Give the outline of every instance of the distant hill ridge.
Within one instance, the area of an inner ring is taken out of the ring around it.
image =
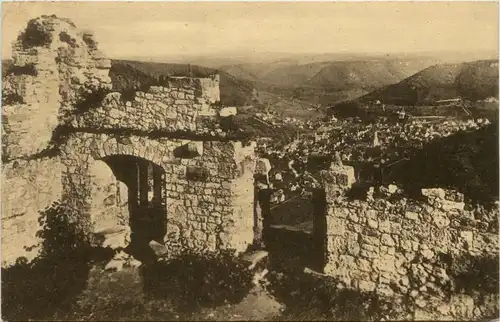
[[[342,101],[354,99],[381,87],[398,82],[415,73],[436,63],[435,59],[425,57],[411,58],[376,57],[351,57],[351,59],[320,61],[304,64],[297,60],[283,60],[266,63],[236,64],[221,66],[220,69],[242,80],[249,81],[258,91],[270,92],[289,99],[297,99],[317,105],[325,106],[334,105]]]
[[[329,61],[304,64],[282,61],[259,64],[243,64],[222,66],[221,69],[239,78],[258,83],[286,87],[292,86],[299,87],[303,86],[310,87],[327,88],[340,91],[365,88],[371,90],[381,86],[395,83],[435,63],[435,60],[421,58],[423,59],[377,59],[355,60]]]
[[[220,76],[221,104],[228,106],[255,105],[255,95],[259,93],[273,93],[274,97],[284,102],[296,100],[316,105],[331,106],[337,105],[341,102],[353,103],[363,103],[374,100],[380,100],[387,104],[400,105],[424,105],[437,100],[459,97],[471,100],[475,100],[498,96],[498,60],[481,60],[467,63],[449,64],[435,64],[435,60],[423,57],[403,59],[359,59],[306,63],[285,60],[268,63],[259,63],[239,64],[222,66],[219,70],[195,65],[123,60],[113,60],[110,72],[114,90],[123,91],[153,84],[162,76],[183,76],[204,77],[218,72]],[[2,63],[2,77],[12,62],[5,59]],[[264,105],[269,103],[265,98],[257,101]]]
[[[491,97],[498,97],[498,89],[499,83],[498,72],[498,60],[481,60],[477,61],[457,64],[439,64],[431,66],[395,84],[383,87],[359,98],[357,101],[364,102],[375,100],[379,100],[386,104],[401,105],[421,105],[430,104],[438,100],[448,99],[460,97],[460,98],[473,101],[485,99]]]

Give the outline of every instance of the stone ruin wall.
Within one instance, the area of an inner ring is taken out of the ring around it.
[[[397,192],[393,192],[393,199],[388,196],[375,198],[369,197],[365,200],[351,200],[345,197],[345,190],[354,183],[354,170],[350,167],[334,167],[324,174],[327,206],[327,234],[326,238],[327,250],[327,262],[324,270],[326,274],[337,278],[346,286],[369,292],[374,291],[381,296],[398,298],[398,302],[409,296],[416,305],[416,315],[419,319],[450,318],[476,318],[485,313],[484,303],[465,295],[456,295],[451,297],[443,291],[451,280],[448,274],[452,268],[445,258],[459,259],[466,254],[478,258],[485,256],[498,256],[498,207],[488,212],[486,216],[473,210],[465,210],[464,196],[457,192],[436,188],[422,190],[423,196],[419,201],[397,197]],[[483,297],[484,302],[498,303],[498,294],[490,294]]]
[[[60,199],[62,192],[61,178],[62,174],[62,167],[58,158],[45,157],[31,160],[16,160],[3,164],[2,171],[2,232],[1,236],[2,250],[2,265],[15,263],[17,258],[23,256],[30,260],[37,256],[37,248],[30,252],[25,248],[35,246],[40,242],[35,233],[40,229],[38,220],[40,211],[44,210]]]
[[[129,130],[148,133],[159,131],[165,131],[172,132],[177,131],[192,132],[196,133],[204,130],[197,124],[198,116],[217,116],[217,109],[212,106],[220,100],[219,81],[219,76],[215,75],[207,79],[197,78],[177,77],[167,79],[162,86],[151,86],[147,92],[136,91],[133,99],[129,101],[124,100],[121,93],[115,92],[106,95],[101,106],[79,115],[75,116],[71,123],[72,127],[83,129],[89,128],[94,129],[110,130],[114,129]]]
[[[2,104],[2,113],[3,137],[7,144],[3,144],[3,159],[12,159],[31,156],[45,150],[50,146],[53,132],[73,109],[76,103],[85,95],[95,90],[111,88],[111,80],[108,75],[111,64],[110,60],[103,57],[102,53],[97,50],[96,43],[93,37],[90,33],[79,31],[70,21],[44,16],[29,22],[26,30],[13,45],[13,67],[2,83],[2,97],[11,97],[12,101],[7,104]]]
[[[163,168],[166,172],[166,202],[167,208],[165,219],[167,229],[165,240],[167,248],[174,253],[181,248],[183,242],[187,242],[187,247],[203,251],[214,251],[220,249],[233,249],[243,252],[253,239],[252,229],[253,221],[249,223],[246,218],[253,219],[253,194],[247,195],[240,193],[239,188],[243,182],[253,188],[252,184],[249,180],[253,179],[253,146],[243,148],[238,142],[219,142],[215,141],[195,142],[188,140],[161,138],[156,140],[132,135],[125,144],[111,135],[103,134],[78,133],[69,139],[63,154],[70,175],[65,176],[65,192],[74,200],[85,199],[85,192],[90,193],[102,185],[102,180],[96,176],[100,173],[105,173],[109,167],[99,160],[107,156],[120,155],[131,155],[150,160]],[[97,231],[117,225],[127,225],[128,209],[121,207],[110,210],[105,204],[95,204],[99,200],[104,200],[106,196],[99,198],[93,197],[88,206],[92,208],[92,217],[93,227]],[[175,157],[175,150],[191,143],[200,144],[201,156],[187,159]],[[123,205],[126,187],[122,183],[120,191],[110,191],[115,198],[111,205]],[[206,173],[206,177],[195,179],[187,178],[190,171]],[[237,238],[232,238],[235,231],[241,231]],[[239,163],[238,157],[242,153],[246,155]]]
[[[95,41],[90,33],[81,32],[69,21],[44,16],[31,21],[25,31],[13,45],[13,66],[2,82],[2,256],[2,265],[14,263],[17,258],[25,257],[31,261],[37,254],[37,250],[27,251],[25,248],[35,246],[39,241],[35,234],[40,228],[38,223],[39,213],[61,198],[62,189],[61,178],[64,168],[52,141],[54,130],[64,121],[64,117],[82,93],[101,87],[110,89],[111,81],[107,74],[111,62],[104,58],[95,46]]]
[[[126,186],[115,178],[110,168],[99,159],[107,155],[131,155],[145,158],[163,167],[166,172],[167,216],[167,229],[166,242],[173,251],[182,239],[186,239],[191,246],[207,250],[231,248],[241,251],[251,242],[251,228],[244,217],[252,218],[251,205],[246,204],[251,198],[239,189],[253,178],[254,145],[244,147],[238,142],[216,139],[217,129],[209,133],[213,140],[197,136],[203,128],[199,124],[200,117],[217,118],[217,103],[220,97],[218,75],[206,79],[172,78],[160,86],[153,86],[146,92],[137,92],[131,101],[122,100],[120,93],[110,93],[111,81],[108,75],[111,64],[97,49],[97,45],[91,34],[79,31],[71,22],[58,18],[45,16],[29,22],[26,33],[43,33],[44,43],[33,43],[21,37],[13,47],[14,69],[3,81],[3,97],[9,97],[7,104],[2,104],[2,155],[3,159],[2,228],[2,266],[13,264],[17,258],[25,257],[30,260],[37,256],[37,248],[26,250],[40,241],[35,236],[40,227],[38,221],[40,214],[54,202],[66,197],[72,198],[76,207],[91,212],[94,229],[111,224],[123,225],[128,219]],[[187,158],[176,156],[175,149],[187,145],[202,153]],[[208,173],[201,181],[186,180],[187,169]],[[196,135],[189,140],[168,135],[178,131]],[[61,125],[68,131],[62,139],[54,136]],[[99,99],[96,107],[94,93],[109,93]],[[164,132],[163,138],[149,136],[156,131]],[[124,136],[128,138],[128,144],[119,143]],[[233,232],[242,233],[234,239]]]

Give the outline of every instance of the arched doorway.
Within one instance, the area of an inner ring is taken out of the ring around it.
[[[166,205],[165,182],[165,172],[162,167],[148,160],[134,156],[124,155],[115,155],[101,158],[111,169],[116,178],[127,186],[128,190],[128,196],[129,222],[132,233],[131,239],[133,244],[146,244],[153,240],[163,243],[163,238],[166,232]]]

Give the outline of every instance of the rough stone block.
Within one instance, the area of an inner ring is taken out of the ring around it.
[[[392,273],[396,273],[395,262],[395,257],[391,255],[387,254],[383,255],[382,256],[382,257],[374,259],[373,262],[372,266],[375,271],[388,272]]]
[[[168,249],[165,247],[166,246],[155,241],[150,241],[148,245],[154,252],[157,257],[160,257],[165,255],[166,253],[167,255]]]
[[[412,220],[417,221],[419,218],[418,214],[413,212],[409,212],[409,211],[405,213],[405,217]]]
[[[464,202],[457,202],[445,200],[444,199],[441,203],[441,207],[444,211],[455,210],[464,210],[465,204]]]
[[[268,252],[266,251],[260,250],[255,252],[249,253],[244,255],[242,259],[250,264],[249,269],[253,269],[258,263],[266,259],[268,255]]]
[[[362,234],[361,239],[362,242],[367,244],[370,245],[378,246],[380,243],[380,242],[379,238],[372,236],[363,235]]]
[[[427,197],[430,198],[434,198],[445,199],[446,193],[444,189],[438,188],[429,188],[427,189],[421,189],[421,191],[422,195]]]
[[[435,225],[439,228],[443,228],[449,226],[451,221],[449,219],[447,214],[442,212],[437,211],[432,213],[432,218]]]
[[[347,224],[345,219],[337,218],[332,218],[334,219],[327,218],[327,234],[330,235],[334,235],[341,236],[345,234]]]
[[[445,200],[453,202],[460,203],[464,202],[464,194],[456,191],[454,190],[445,190]]]
[[[376,289],[376,294],[380,296],[388,298],[392,298],[394,294],[394,291],[388,285],[382,284],[383,285],[378,285]]]
[[[379,228],[378,227],[378,222],[375,220],[371,219],[367,219],[367,223],[368,227],[375,229]]]
[[[114,249],[119,249],[127,247],[130,241],[130,228],[127,226],[118,226],[114,227],[111,227],[107,229],[103,229],[95,234],[100,236],[104,239],[101,246],[105,248],[108,247]]]
[[[219,112],[219,116],[223,117],[227,117],[236,115],[237,114],[237,110],[236,107],[225,107],[227,108],[222,108]]]
[[[188,166],[186,169],[186,178],[187,180],[198,181],[205,181],[208,179],[209,175],[209,171],[206,169],[202,167]]]
[[[365,292],[371,292],[375,290],[376,286],[377,285],[373,282],[371,281],[367,281],[361,280],[357,282],[357,288],[362,291]]]
[[[395,246],[395,243],[393,239],[390,235],[386,234],[382,234],[381,239],[381,244],[387,246]]]

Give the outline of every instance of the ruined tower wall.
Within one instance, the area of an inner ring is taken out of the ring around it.
[[[88,93],[103,88],[111,89],[111,80],[108,75],[111,62],[96,49],[96,43],[91,34],[79,31],[71,22],[59,18],[43,16],[29,22],[27,28],[13,45],[13,64],[2,83],[3,105],[2,103],[3,158],[7,160],[31,156],[50,148],[53,132],[59,124],[65,120],[65,115],[70,114],[79,100]]]
[[[166,209],[165,218],[167,230],[164,241],[172,256],[186,248],[213,251],[223,249],[245,250],[253,240],[253,190],[246,187],[253,187],[254,155],[254,145],[244,146],[238,142],[227,140],[218,122],[219,107],[215,104],[219,99],[219,77],[193,78],[177,77],[164,79],[162,86],[153,86],[145,92],[136,92],[132,100],[126,102],[120,93],[109,93],[104,97],[101,105],[77,114],[71,120],[72,138],[65,147],[65,158],[63,162],[71,168],[110,156],[126,155],[139,157],[157,164],[165,171]],[[105,221],[92,216],[95,228],[112,224],[113,216],[109,216]],[[75,182],[64,186],[73,187],[83,181],[71,174],[66,180]],[[80,186],[79,190],[73,188],[67,195],[89,190],[87,186]],[[88,186],[96,187],[100,184],[96,179],[90,179]],[[105,207],[91,202],[94,208]],[[83,199],[88,198],[82,195],[74,198]],[[83,166],[82,173],[89,171]],[[102,208],[98,213],[106,213]]]
[[[239,251],[244,251],[249,245],[253,243],[254,237],[254,174],[257,159],[254,153],[254,146],[242,147],[241,144],[236,144],[236,153],[235,157],[236,169],[236,176],[231,182],[231,196],[230,205],[233,210],[231,218],[230,225],[227,225],[223,236],[221,234],[221,240],[224,241],[224,237],[228,239],[225,242],[233,248]]]
[[[39,242],[36,233],[41,229],[38,219],[45,210],[61,198],[62,190],[61,176],[65,168],[61,163],[58,151],[58,143],[54,141],[54,132],[59,125],[65,121],[65,115],[69,113],[82,93],[102,87],[109,87],[111,83],[108,74],[110,62],[97,51],[95,42],[91,34],[80,32],[71,22],[58,18],[44,16],[30,21],[26,29],[13,45],[13,63],[2,83],[2,265],[12,264],[19,258],[33,259],[38,254],[38,247],[28,250]]]

